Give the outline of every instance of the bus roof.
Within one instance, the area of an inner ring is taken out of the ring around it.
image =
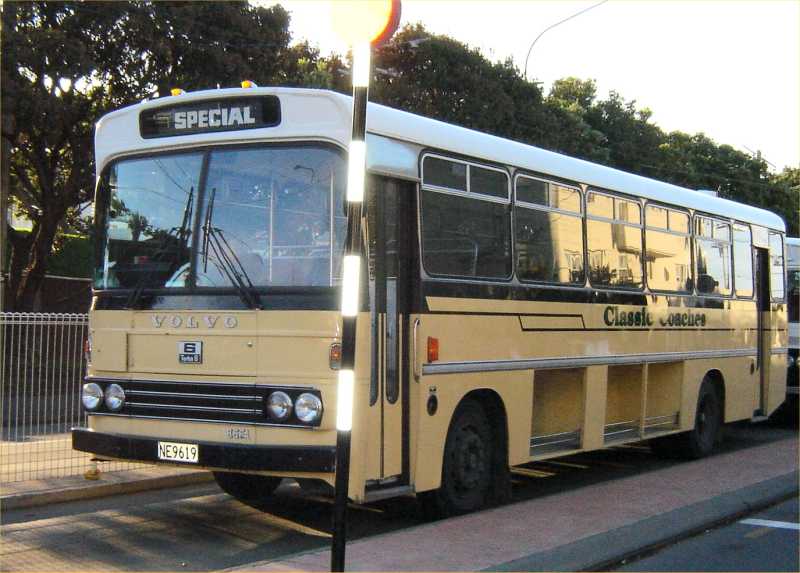
[[[242,143],[268,139],[288,140],[319,139],[332,141],[346,148],[350,138],[352,97],[331,91],[294,88],[232,88],[200,91],[146,101],[107,114],[97,124],[95,140],[96,165],[99,173],[107,162],[123,154],[172,149],[211,143]],[[373,103],[369,103],[367,116],[368,132],[397,140],[490,162],[507,165],[579,183],[627,194],[783,231],[786,225],[779,216],[769,211],[561,154]],[[274,95],[279,98],[281,107],[281,123],[272,127],[144,139],[139,132],[139,115],[142,111],[163,106],[180,105],[201,101],[264,95]]]

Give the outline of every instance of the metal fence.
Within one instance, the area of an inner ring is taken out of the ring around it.
[[[88,332],[88,318],[85,314],[38,313],[0,313],[0,483],[53,478],[84,473],[90,466],[90,455],[72,450],[70,431],[72,427],[85,425],[86,419],[80,403],[80,392],[85,371],[84,343]],[[103,471],[117,471],[128,469],[132,464],[114,462],[101,465]]]

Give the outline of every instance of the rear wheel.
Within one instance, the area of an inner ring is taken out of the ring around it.
[[[483,506],[486,502],[492,480],[493,450],[492,432],[483,409],[478,403],[470,400],[459,406],[450,425],[445,444],[441,483],[439,490],[420,493],[419,497],[425,514],[432,518],[443,517],[471,512]]]
[[[715,445],[721,441],[723,423],[724,419],[722,399],[712,380],[707,377],[702,382],[698,396],[694,428],[688,432],[663,437],[651,440],[650,445],[653,452],[662,457],[675,458],[698,459],[709,455],[714,449]]]
[[[228,472],[213,472],[214,479],[222,490],[240,501],[249,505],[256,505],[265,502],[270,498],[281,482],[283,478]]]

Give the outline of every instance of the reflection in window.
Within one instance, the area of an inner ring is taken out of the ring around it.
[[[731,246],[729,241],[730,233],[727,223],[713,220],[703,217],[698,217],[696,234],[697,282],[698,292],[702,293],[726,296],[731,294]]]
[[[751,232],[750,228],[746,226],[736,224],[733,229],[734,233],[733,254],[734,258],[735,290],[737,296],[750,297],[753,295],[753,262]]]
[[[800,321],[800,270],[790,270],[788,273],[788,295],[787,299],[788,315],[789,322],[796,322]]]
[[[505,171],[498,169],[492,169],[488,168],[433,156],[425,156],[423,163],[423,185],[440,187],[456,191],[461,191],[488,196],[507,201],[509,197],[508,177]]]
[[[506,173],[500,171],[481,168],[470,164],[469,169],[469,191],[472,193],[479,193],[485,195],[489,195],[505,199],[508,199],[508,179]]]
[[[770,258],[770,275],[771,295],[773,299],[782,300],[784,297],[784,270],[783,241],[782,236],[778,233],[769,232]]]
[[[646,209],[646,248],[647,279],[650,289],[673,292],[687,292],[692,289],[691,270],[691,242],[688,232],[688,214],[654,205],[648,205]]]
[[[511,275],[510,214],[508,205],[489,202],[427,190],[422,191],[422,220],[423,264],[429,274],[464,277],[504,278]]]
[[[643,284],[642,243],[642,235],[641,226],[635,223],[641,220],[640,206],[633,202],[618,198],[590,192],[587,198],[587,240],[589,252],[589,279],[593,286],[602,286],[632,288],[641,288]],[[602,217],[611,221],[600,220],[594,217]]]
[[[580,195],[577,190],[560,185],[521,176],[516,179],[515,234],[517,261],[517,273],[521,280],[579,284],[584,283],[583,246]],[[552,210],[546,207],[573,212],[569,213]]]
[[[121,161],[112,165],[103,179],[101,189],[107,200],[105,217],[107,224],[105,231],[105,246],[102,262],[97,271],[95,288],[136,288],[161,287],[180,268],[189,266],[192,231],[202,159],[202,153],[156,156],[151,158]]]
[[[448,188],[456,190],[467,191],[467,168],[466,164],[431,156],[427,156],[424,160],[423,169],[424,184]]]
[[[255,286],[331,286],[338,283],[346,229],[343,205],[345,187],[343,162],[340,156],[332,150],[304,146],[295,148],[236,149],[213,152],[209,164],[205,208],[202,214],[198,286],[231,286],[230,269],[226,269],[225,257],[231,258]]]
[[[98,198],[102,211],[97,220],[106,222],[105,241],[97,284],[98,288],[227,287],[238,284],[237,275],[255,286],[330,286],[338,284],[346,229],[344,212],[345,164],[341,156],[329,148],[299,145],[216,149],[200,153],[162,155],[144,159],[122,159],[111,166],[102,179]],[[199,194],[202,159],[208,155],[208,175]]]

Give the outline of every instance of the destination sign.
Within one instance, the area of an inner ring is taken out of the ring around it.
[[[143,111],[140,115],[140,132],[143,138],[154,138],[212,132],[239,130],[277,126],[280,122],[280,102],[276,96],[247,97],[200,101],[178,105],[172,105]]]

